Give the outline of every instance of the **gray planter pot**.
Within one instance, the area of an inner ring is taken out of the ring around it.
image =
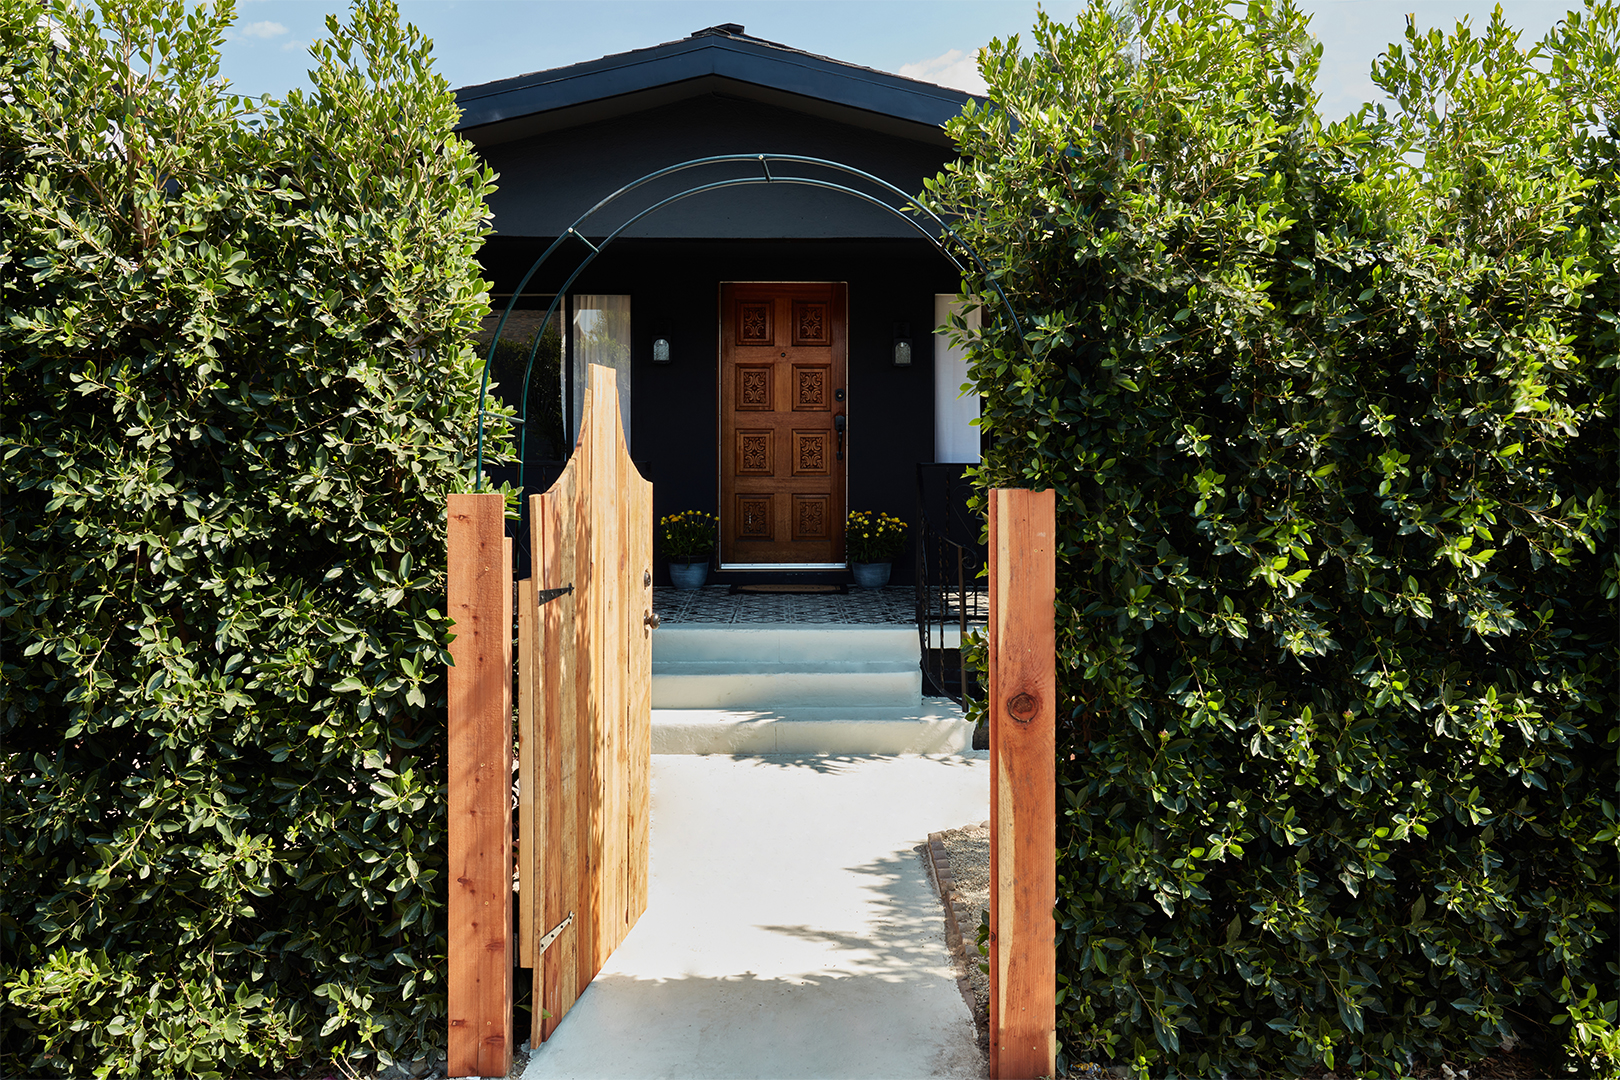
[[[855,562],[851,563],[851,568],[856,584],[863,588],[875,589],[884,587],[890,579],[893,564],[886,561],[869,563]]]
[[[705,560],[700,562],[682,562],[670,561],[668,566],[672,583],[675,587],[685,590],[694,590],[702,587],[705,583],[710,563]]]

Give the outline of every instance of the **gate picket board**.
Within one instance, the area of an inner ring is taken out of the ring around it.
[[[540,879],[536,871],[536,859],[540,852],[535,849],[535,785],[526,781],[534,775],[534,739],[520,739],[518,747],[519,796],[517,809],[518,859],[518,903],[515,909],[515,930],[518,953],[517,966],[532,969],[537,938],[528,932],[538,911],[531,910],[531,902]],[[518,580],[515,591],[517,676],[517,723],[519,732],[528,731],[536,708],[535,651],[538,617],[536,588],[533,576]]]
[[[538,1044],[550,1035],[644,910],[647,902],[650,774],[650,724],[651,488],[629,459],[620,424],[615,375],[611,368],[591,366],[579,441],[564,472],[546,493],[530,497],[530,549],[533,571],[519,615],[520,763],[519,861],[521,961],[536,970],[534,1001],[533,1020],[531,1043]],[[538,940],[573,914],[573,922],[541,953]],[[538,592],[571,585],[573,591],[537,607]]]

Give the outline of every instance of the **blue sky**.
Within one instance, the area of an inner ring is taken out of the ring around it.
[[[988,40],[1028,31],[1037,5],[1025,0],[520,0],[402,0],[402,14],[432,38],[438,68],[455,87],[550,68],[677,39],[703,27],[728,22],[745,24],[748,33],[846,61],[974,90],[979,88],[971,59]],[[1482,27],[1494,5],[1483,0],[1303,0],[1325,52],[1318,86],[1324,115],[1339,118],[1378,93],[1366,76],[1373,58],[1403,35],[1406,14],[1415,13],[1419,26],[1449,28],[1464,15]],[[324,32],[324,15],[346,11],[346,3],[329,0],[239,0],[238,22],[223,50],[224,73],[239,94],[279,94],[306,83],[307,44]],[[1506,0],[1503,13],[1529,44],[1556,23],[1571,4],[1563,0]],[[1052,17],[1069,19],[1085,5],[1077,0],[1049,0],[1043,6]]]

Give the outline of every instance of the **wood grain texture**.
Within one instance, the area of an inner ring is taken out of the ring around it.
[[[1056,1067],[1055,872],[1055,500],[1053,491],[993,489],[990,497],[989,676],[991,784],[990,999],[990,1076],[996,1080],[1030,1080],[1053,1075]]]
[[[539,704],[537,700],[537,660],[536,649],[539,617],[534,579],[530,577],[517,581],[517,674],[518,696],[517,722],[518,738],[518,902],[515,913],[517,940],[519,944],[519,968],[534,968],[537,941],[547,928],[537,927],[541,909],[536,900],[537,881],[543,876],[537,869],[545,851],[538,841],[542,834],[538,831],[535,717]]]
[[[842,563],[850,432],[846,428],[844,457],[839,458],[836,417],[844,416],[848,349],[846,326],[847,288],[843,283],[726,282],[721,285],[721,555],[723,563]],[[806,307],[813,309],[814,330],[807,335],[802,322]],[[759,319],[757,335],[749,331],[750,312]]]
[[[499,494],[453,494],[448,497],[447,545],[448,551],[447,605],[455,624],[448,678],[448,791],[450,878],[447,911],[448,961],[448,1071],[457,1076],[505,1077],[511,1065],[512,935],[511,866],[512,578],[510,541],[504,537],[504,502]]]
[[[627,703],[628,777],[626,811],[629,874],[625,934],[633,926],[647,907],[650,869],[651,631],[649,620],[654,608],[651,569],[653,558],[653,516],[651,483],[634,483],[629,486],[635,500],[629,517],[633,527],[626,541],[626,550],[634,552],[627,575],[635,602],[627,605],[628,641],[634,643],[626,663],[630,699]]]
[[[577,836],[578,755],[575,741],[577,702],[572,690],[576,665],[574,627],[579,592],[546,603],[537,622],[538,714],[532,718],[537,727],[535,768],[538,775],[536,826],[540,846],[547,852],[543,863],[536,868],[537,900],[541,907],[536,923],[544,934],[579,908],[580,848]],[[573,548],[560,542],[565,508],[572,508],[575,475],[567,472],[543,495],[531,496],[531,556],[539,589],[575,583]],[[577,997],[577,932],[572,926],[546,951],[535,976],[537,1001],[553,1015],[548,1019],[534,1009],[531,1043],[538,1046]]]
[[[498,922],[491,920],[491,932],[485,944],[487,965],[500,964],[500,978],[481,983],[481,1011],[486,1017],[485,1032],[479,1046],[478,1076],[504,1078],[509,1074],[517,1041],[513,1033],[514,965],[515,961],[512,890],[514,865],[512,788],[513,770],[514,666],[514,542],[504,535],[504,496],[501,504],[502,556],[499,572],[500,626],[504,647],[500,651],[498,684],[499,702],[497,713],[489,719],[484,738],[498,775],[499,821],[499,855],[495,868],[500,880],[490,882],[490,910],[499,907],[499,939],[493,930]]]
[[[573,915],[572,925],[537,959],[537,999],[550,1016],[535,1015],[531,1041],[547,1040],[643,911],[647,903],[650,788],[650,635],[643,618],[651,609],[651,487],[631,464],[620,425],[613,370],[592,366],[580,437],[568,464],[551,490],[531,498],[531,544],[537,590],[573,585],[575,591],[542,607],[535,626],[536,709],[527,721],[535,751],[535,877],[533,922],[537,938]]]
[[[595,936],[592,958],[592,977],[612,950],[623,858],[616,842],[619,819],[616,746],[623,713],[614,706],[622,681],[613,674],[624,670],[616,664],[620,633],[615,621],[617,590],[618,462],[611,451],[619,423],[594,422],[584,429],[590,442],[591,482],[591,561],[594,573],[591,592],[590,649],[594,669],[590,684],[590,725],[595,742],[592,781],[596,811],[591,818],[591,850],[597,871],[589,876]]]

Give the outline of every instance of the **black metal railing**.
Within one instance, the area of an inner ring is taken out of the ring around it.
[[[965,464],[920,464],[916,468],[920,528],[916,546],[916,610],[923,671],[929,692],[964,705],[969,698],[983,696],[982,681],[968,662],[964,645],[971,630],[987,624],[988,610],[983,574],[988,552],[979,538],[982,527],[966,503],[972,487],[964,477]]]

